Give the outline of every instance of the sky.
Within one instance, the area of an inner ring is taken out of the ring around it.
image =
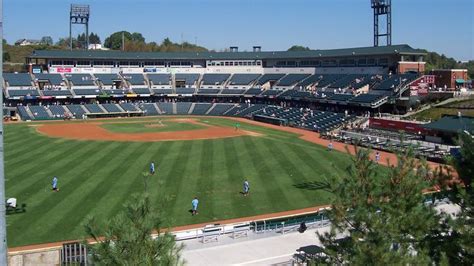
[[[91,9],[90,32],[98,33],[102,41],[113,32],[124,30],[142,33],[147,42],[152,41],[160,42],[167,37],[176,42],[183,40],[203,46],[209,49],[221,50],[230,46],[239,46],[239,51],[251,50],[253,45],[259,45],[266,51],[285,50],[295,44],[307,46],[313,49],[328,49],[373,46],[373,12],[370,6],[370,0],[127,0],[4,0],[4,37],[10,44],[21,38],[39,39],[43,36],[51,36],[55,42],[61,37],[67,37],[69,33],[69,14],[70,4],[89,4]],[[474,0],[392,0],[392,44],[408,44],[415,48],[421,48],[441,53],[461,61],[474,60]],[[73,35],[77,36],[83,30],[78,26],[73,26]]]

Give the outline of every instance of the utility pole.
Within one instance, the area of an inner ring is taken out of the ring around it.
[[[4,152],[3,131],[4,133],[3,124],[3,93],[0,93],[0,106],[1,110],[0,112],[1,116],[0,127],[0,265],[7,265],[7,249],[6,226],[6,210],[5,187],[4,164]],[[2,44],[0,47],[0,88],[2,92],[3,90],[3,59],[3,0],[0,0],[0,40],[2,40]]]
[[[124,33],[122,30],[122,50],[123,52],[125,48],[125,44]]]

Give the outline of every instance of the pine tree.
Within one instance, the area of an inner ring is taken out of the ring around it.
[[[97,220],[91,217],[85,226],[87,234],[94,239],[97,243],[88,245],[91,251],[93,262],[99,265],[179,265],[183,264],[180,254],[182,247],[177,245],[173,236],[167,232],[160,232],[160,228],[162,223],[158,213],[152,209],[149,196],[146,192],[143,196],[136,195],[132,196],[131,201],[125,204],[125,210],[109,222],[107,226],[102,227],[98,226]],[[152,234],[156,229],[158,236],[153,239]]]
[[[370,150],[358,148],[351,167],[346,175],[332,180],[331,185],[335,197],[328,215],[332,225],[330,233],[318,234],[326,256],[322,256],[316,259],[315,263],[332,264],[377,265],[410,264],[426,264],[432,261],[430,255],[431,237],[433,232],[438,232],[440,218],[430,206],[425,205],[422,190],[433,184],[428,178],[429,172],[426,162],[414,159],[413,153],[410,149],[397,156],[398,163],[388,169],[381,169],[370,158]]]

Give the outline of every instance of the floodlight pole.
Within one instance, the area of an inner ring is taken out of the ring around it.
[[[0,106],[1,110],[0,112],[1,116],[0,127],[0,265],[7,265],[7,249],[6,226],[6,210],[5,187],[4,164],[4,160],[3,125],[3,93],[0,93]],[[0,47],[0,90],[3,92],[3,40],[3,0],[0,0],[0,40],[2,41],[2,45]]]

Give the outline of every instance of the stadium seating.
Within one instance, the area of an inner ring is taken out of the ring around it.
[[[359,103],[370,104],[375,102],[385,97],[386,96],[375,94],[361,94],[351,99],[350,102],[355,103]]]
[[[66,80],[67,79],[72,83],[71,87],[84,86],[92,87],[96,86],[94,79],[91,75],[87,74],[69,74],[65,75]]]
[[[207,110],[208,111],[210,107],[211,109],[212,104],[208,103],[195,103],[194,105],[194,109],[193,109],[191,114],[196,115],[202,115],[206,114]]]
[[[284,91],[280,90],[277,90],[269,89],[264,91],[262,91],[264,92],[259,95],[263,96],[272,97],[276,96]]]
[[[102,106],[107,112],[112,113],[116,113],[123,112],[116,104],[101,104]]]
[[[58,74],[43,73],[34,74],[37,81],[45,81],[52,85],[60,86],[63,81],[62,75]]]
[[[86,113],[86,110],[84,110],[82,105],[67,105],[66,108],[70,110],[68,111],[77,119],[82,119],[84,114]]]
[[[232,104],[214,104],[213,108],[208,112],[208,115],[220,116],[222,115],[236,105]]]
[[[236,85],[250,85],[250,84],[255,82],[260,76],[260,74],[234,74],[229,81],[229,86]]]
[[[298,88],[302,89],[306,89],[307,87],[312,85],[316,83],[322,78],[321,75],[314,74],[303,80],[299,82],[296,86]]]
[[[110,86],[114,85],[115,80],[116,81],[121,81],[121,78],[116,74],[94,74],[98,81],[99,81],[103,84],[101,85]]]
[[[151,93],[150,89],[149,89],[145,87],[141,87],[137,88],[132,88],[132,92],[136,94],[143,95],[150,95]]]
[[[345,75],[343,74],[326,74],[319,76],[322,78],[317,82],[316,87],[319,88],[325,88],[327,87],[338,80],[344,78]]]
[[[286,75],[284,74],[264,74],[258,79],[257,84],[259,85],[263,85],[268,82],[272,82],[271,81],[275,82],[279,80]]]
[[[50,110],[54,117],[59,118],[63,118],[66,111],[63,106],[59,105],[51,105],[53,106],[49,106],[49,110]]]
[[[327,99],[330,101],[346,102],[354,98],[354,95],[350,94],[334,94],[330,96]]]
[[[119,104],[121,108],[125,111],[130,112],[135,112],[139,111],[137,107],[134,105],[130,103],[123,103]]]
[[[25,106],[20,105],[16,108],[18,109],[18,114],[19,112],[20,117],[23,121],[32,120],[33,118],[28,112]]]
[[[139,86],[143,86],[146,85],[145,78],[143,75],[144,74],[122,74],[122,77],[127,81],[133,86],[135,85]]]
[[[49,115],[44,106],[35,106],[31,105],[33,106],[29,106],[30,112],[33,114],[34,118],[34,119],[43,120],[49,119],[53,118]]]
[[[289,74],[279,80],[275,86],[284,86],[282,87],[293,86],[297,84],[297,83],[310,76],[310,74]]]
[[[159,102],[157,104],[159,108],[162,112],[163,114],[172,115],[173,113],[173,103],[169,102]]]
[[[194,86],[198,80],[200,76],[200,74],[191,73],[193,74],[177,73],[179,74],[175,74],[175,81],[178,82],[180,81],[185,83],[186,86]]]
[[[73,89],[74,94],[78,96],[97,96],[101,94],[101,90],[97,88],[93,89]]]
[[[251,88],[244,92],[245,95],[257,95],[261,94],[263,90],[259,88]]]
[[[221,85],[225,83],[230,76],[230,74],[217,74],[213,73],[211,74],[204,74],[202,80],[202,85]]]
[[[413,81],[417,78],[417,74],[399,74],[401,75],[396,74],[398,75],[393,75],[387,79],[386,79],[379,84],[379,85],[374,87],[373,90],[386,91],[394,91],[401,86],[408,84],[409,82]]]
[[[243,89],[223,89],[221,92],[221,94],[230,95],[238,95],[242,94],[247,90]]]
[[[110,90],[104,89],[106,90],[102,90],[102,92],[110,96],[119,97],[123,97],[125,94],[125,90],[117,89],[112,90],[111,88]]]
[[[4,73],[3,76],[5,80],[8,84],[8,87],[32,87],[32,80],[30,74],[26,73]]]
[[[194,94],[195,92],[195,88],[176,88],[176,94],[181,94],[179,95],[188,94]]]
[[[192,104],[191,102],[177,102],[176,105],[176,114],[181,115],[183,115],[188,114]]]
[[[104,113],[104,109],[103,111],[98,104],[85,104],[84,107],[91,113]]]
[[[152,86],[166,85],[170,85],[171,83],[171,75],[169,74],[147,74],[147,77],[150,82]]]
[[[44,96],[61,97],[71,97],[72,95],[71,91],[67,90],[68,89],[56,90],[51,90],[45,89],[47,90],[43,90],[42,93]]]
[[[222,90],[220,89],[211,89],[207,88],[209,89],[199,89],[197,93],[200,94],[217,94]]]
[[[152,89],[153,94],[156,95],[162,95],[173,94],[173,90],[171,89]]]
[[[40,96],[38,90],[34,89],[8,89],[7,91],[10,98],[19,97],[33,96],[34,97]]]
[[[139,107],[145,114],[146,115],[150,116],[154,115],[158,115],[159,114],[155,104],[153,103],[143,103],[139,105]]]

